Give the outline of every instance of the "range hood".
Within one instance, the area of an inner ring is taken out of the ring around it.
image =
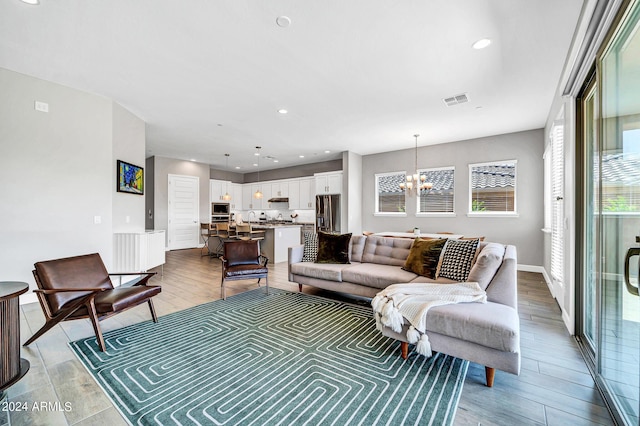
[[[275,198],[271,198],[267,201],[270,203],[288,203],[289,201],[290,200],[286,197],[273,197]]]

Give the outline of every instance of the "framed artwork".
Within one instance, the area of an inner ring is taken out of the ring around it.
[[[117,191],[140,195],[144,195],[144,173],[143,168],[117,159]]]

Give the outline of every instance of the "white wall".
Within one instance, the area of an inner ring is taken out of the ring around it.
[[[543,197],[543,155],[544,145],[543,130],[534,130],[430,146],[420,147],[418,155],[418,168],[455,166],[455,217],[415,217],[416,197],[407,197],[407,217],[374,216],[375,202],[375,174],[413,169],[416,151],[412,149],[363,156],[362,211],[363,230],[375,232],[384,231],[406,231],[417,226],[424,232],[449,232],[471,236],[484,236],[486,240],[517,245],[519,264],[538,267],[543,266],[543,235],[541,231],[544,222]],[[517,160],[517,186],[516,190],[518,217],[467,217],[468,208],[469,164],[513,159]]]
[[[115,209],[113,201],[115,192],[115,161],[112,156],[120,150],[113,147],[113,133],[120,134],[121,119],[114,123],[114,104],[111,100],[0,68],[0,198],[2,205],[0,213],[0,280],[26,281],[35,289],[31,272],[34,263],[38,261],[95,252],[100,253],[107,267],[111,267],[113,242],[113,214],[116,209],[119,215],[129,214],[132,218],[140,214],[138,205],[130,205],[125,201]],[[35,111],[34,105],[35,100],[49,103],[49,113]],[[128,137],[126,144],[144,148],[144,138]],[[94,224],[94,216],[100,216],[101,224]]]
[[[361,234],[362,232],[362,173],[362,156],[352,152],[343,152],[343,205],[341,221],[343,227],[342,232],[345,233]]]

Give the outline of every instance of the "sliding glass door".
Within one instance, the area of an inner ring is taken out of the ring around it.
[[[581,269],[582,337],[587,350],[591,355],[596,378],[606,397],[619,419],[629,425],[638,425],[640,408],[640,301],[638,291],[640,240],[640,2],[635,1],[627,11],[607,45],[598,56],[594,82],[586,86],[580,101],[582,157],[582,232]]]

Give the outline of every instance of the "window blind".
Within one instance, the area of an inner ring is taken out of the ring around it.
[[[564,283],[564,249],[563,245],[564,235],[564,147],[563,138],[564,124],[556,124],[552,130],[551,188],[552,218],[551,251],[551,274],[553,279],[561,283]]]

